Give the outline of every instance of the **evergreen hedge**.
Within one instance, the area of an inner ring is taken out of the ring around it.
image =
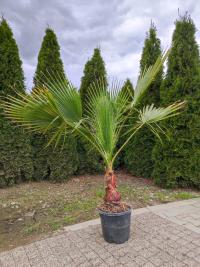
[[[104,83],[106,89],[107,81],[107,77],[106,73],[105,64],[101,55],[101,52],[99,48],[95,48],[94,51],[92,58],[87,61],[84,68],[84,74],[81,80],[80,92],[83,108],[83,112],[85,112],[85,104],[88,100],[89,96],[88,93],[91,89],[90,87],[92,83],[100,79],[101,79],[102,83]],[[99,172],[103,171],[102,166],[101,158],[88,143],[84,140],[78,139],[77,148],[79,161],[78,159],[78,167],[77,174],[92,173]]]
[[[64,146],[61,144],[56,147],[56,148],[52,145],[46,148],[45,147],[49,140],[49,136],[47,135],[45,136],[41,134],[33,134],[32,139],[33,154],[34,174],[34,180],[47,179],[57,181],[65,179],[75,172],[77,168],[77,159],[76,142],[73,137],[68,137],[65,142]],[[43,85],[44,84],[52,81],[56,78],[65,78],[64,69],[60,54],[60,47],[58,43],[56,35],[52,29],[48,28],[47,27],[45,35],[43,39],[40,51],[39,51],[37,68],[35,73],[34,80],[34,89]],[[43,84],[40,84],[42,80]]]
[[[131,101],[134,95],[134,89],[132,84],[130,80],[131,79],[126,79],[126,82],[125,80],[123,87],[122,85],[121,92],[123,92],[125,94],[129,95],[129,97],[130,101]],[[124,160],[125,155],[125,151],[123,149],[116,159],[114,168],[116,169],[120,169],[125,167]],[[123,130],[121,134],[122,135],[120,139],[119,140],[118,147],[120,147],[123,142]],[[129,123],[128,120],[127,123]]]
[[[126,147],[124,159],[125,165],[129,172],[137,176],[147,177],[145,178],[151,177],[152,169],[153,171],[152,151],[155,144],[155,138],[154,134],[147,129],[147,127],[142,128],[135,136],[128,146]],[[156,27],[152,24],[146,37],[141,59],[140,62],[140,76],[144,72],[145,68],[147,68],[154,64],[156,60],[161,53],[160,41],[156,35]],[[142,100],[142,106],[140,105],[141,108],[152,103],[156,106],[158,106],[160,101],[160,89],[162,81],[163,70],[161,70],[156,77],[154,81],[148,89],[147,93],[144,96]]]
[[[59,76],[63,78],[65,78],[65,74],[62,59],[61,61],[60,48],[55,32],[50,28],[47,28],[42,43],[38,56],[38,62],[36,70],[34,77],[34,87],[41,86],[40,81],[44,82],[42,83],[49,82],[50,79],[54,80],[56,76],[57,77]]]
[[[173,46],[168,61],[168,67],[165,81],[164,82],[162,90],[162,104],[166,105],[177,100],[187,100],[187,107],[185,113],[181,114],[181,116],[171,119],[165,126],[171,125],[171,129],[168,129],[168,134],[170,138],[170,142],[166,142],[162,146],[158,141],[153,151],[154,167],[153,173],[152,175],[157,184],[167,187],[173,187],[178,185],[185,186],[194,186],[200,189],[200,136],[199,132],[200,110],[200,80],[199,69],[200,65],[198,45],[195,39],[195,26],[190,17],[187,14],[175,22],[175,28],[172,40]]]
[[[3,186],[13,184],[22,181],[31,179],[32,175],[33,167],[31,157],[31,148],[30,143],[29,134],[24,133],[22,129],[13,125],[13,124],[4,117],[2,110],[0,110],[0,187]],[[11,29],[5,19],[3,18],[0,24],[0,97],[4,98],[9,95],[16,96],[17,92],[23,93],[25,88],[24,83],[24,76],[22,68],[22,63],[20,59],[19,54],[18,48]]]
[[[76,172],[78,165],[78,158],[77,151],[76,146],[77,148],[77,142],[74,136],[68,136],[65,141],[64,146],[61,145],[63,144],[59,144],[56,148],[52,146],[45,148],[49,154],[50,156],[47,157],[47,163],[49,170],[50,174],[48,178],[50,180],[59,182],[60,181],[67,179]]]

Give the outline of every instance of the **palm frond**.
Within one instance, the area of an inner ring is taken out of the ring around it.
[[[164,134],[167,132],[162,127],[158,125],[158,121],[159,122],[168,118],[178,115],[185,105],[185,101],[181,102],[174,103],[169,106],[165,108],[156,108],[153,104],[149,106],[144,107],[142,110],[138,111],[138,119],[134,124],[134,125],[129,128],[124,134],[126,137],[124,142],[115,154],[112,160],[114,163],[114,161],[117,156],[121,151],[126,146],[136,133],[141,128],[145,125],[149,126],[150,130],[160,139],[161,143],[162,141],[159,133]]]
[[[59,136],[59,139],[61,134],[65,134],[68,127],[70,130],[78,124],[82,118],[82,109],[80,97],[78,93],[70,83],[63,80],[62,84],[57,84],[44,85],[40,88],[36,88],[30,95],[18,94],[18,99],[10,96],[1,104],[7,117],[27,128],[33,131],[38,131],[44,133],[50,130],[59,130],[59,135],[54,134],[54,137]]]
[[[133,96],[132,106],[137,106],[139,103],[143,95],[149,86],[153,81],[163,65],[163,64],[167,58],[170,52],[170,49],[164,53],[160,56],[158,57],[154,65],[145,70],[144,71],[140,76],[138,79],[134,92],[134,98]]]
[[[180,113],[180,109],[182,109],[185,105],[185,101],[181,102],[174,103],[165,108],[162,107],[158,108],[155,107],[154,104],[149,105],[145,106],[142,110],[139,111],[139,114],[138,119],[139,119],[138,123],[145,124],[149,124],[156,123],[160,121],[177,115]]]
[[[158,124],[160,121],[165,120],[171,117],[176,116],[180,114],[180,110],[185,106],[185,101],[181,102],[174,103],[165,108],[159,107],[161,108],[156,108],[153,104],[145,107],[141,110],[140,109],[137,123],[143,125],[148,125],[150,129],[161,142],[162,143],[161,135],[165,135],[168,139],[168,137],[166,133],[166,127],[162,126],[162,127]]]
[[[112,161],[112,159],[116,145],[118,141],[121,127],[124,119],[124,113],[127,107],[128,99],[128,95],[124,94],[120,94],[121,86],[119,82],[113,82],[112,84],[113,88],[105,90],[104,85],[100,80],[93,84],[92,85],[89,91],[89,95],[88,102],[86,106],[86,112],[88,117],[89,123],[89,127],[93,136],[93,138],[96,142],[96,144],[101,152],[101,154],[107,163]]]

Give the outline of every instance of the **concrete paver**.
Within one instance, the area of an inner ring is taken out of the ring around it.
[[[179,225],[183,225],[184,227],[197,233],[200,233],[200,198],[196,198],[194,199],[193,199],[182,201],[175,202],[166,204],[167,205],[161,205],[149,207],[147,209],[155,214],[159,215],[161,217],[171,221]]]

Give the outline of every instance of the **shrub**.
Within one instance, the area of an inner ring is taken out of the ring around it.
[[[89,99],[89,92],[91,84],[100,79],[101,79],[106,89],[107,83],[105,64],[101,55],[101,52],[99,48],[95,48],[94,51],[92,58],[88,60],[85,66],[84,70],[84,74],[81,80],[80,93],[82,103],[83,111],[84,113],[85,111],[85,106],[86,106]],[[78,167],[77,172],[78,174],[91,173],[98,173],[103,171],[101,161],[102,163],[102,160],[100,156],[96,152],[87,141],[80,139],[78,139],[77,149],[78,155]]]
[[[200,141],[199,132],[200,110],[200,95],[199,56],[198,45],[195,39],[195,26],[188,14],[176,21],[172,40],[173,46],[168,61],[168,67],[166,77],[162,89],[162,103],[166,105],[174,101],[185,99],[187,100],[187,110],[178,118],[170,119],[171,128],[167,130],[170,138],[170,142],[165,142],[163,146],[158,142],[157,142],[153,152],[153,158],[155,162],[153,173],[152,175],[157,184],[168,187],[173,187],[178,185],[185,186],[191,185],[200,188]]]
[[[9,121],[5,118],[0,108],[0,186],[8,185],[19,182],[23,180],[27,180],[31,179],[32,175],[33,167],[31,159],[31,149],[29,135],[24,133],[24,131],[20,128],[15,126]],[[18,48],[11,29],[5,19],[3,18],[0,25],[0,97],[6,97],[9,95],[16,96],[16,92],[24,92],[24,77],[22,67],[22,63],[20,59],[19,54]]]
[[[152,132],[148,131],[147,126],[142,129],[136,134],[134,139],[130,143],[127,147],[125,151],[125,156],[124,160],[126,168],[133,174],[137,176],[150,177],[153,169],[152,152],[153,148],[155,144],[155,136]],[[161,55],[160,41],[156,35],[156,27],[152,24],[146,37],[141,59],[140,62],[140,76],[144,72],[145,68],[147,68],[154,64],[158,56]],[[160,102],[160,88],[162,80],[163,69],[162,68],[151,85],[149,89],[148,94],[144,95],[141,102],[140,107],[141,108],[146,105],[148,105],[152,103],[156,106],[158,106]],[[133,124],[134,118],[128,123]]]
[[[66,140],[65,146],[62,149],[62,153],[59,146],[55,148],[56,147],[51,146],[46,149],[44,149],[50,138],[50,134],[44,135],[37,133],[38,134],[33,134],[32,139],[33,154],[34,174],[33,178],[36,180],[44,179],[48,179],[58,181],[65,179],[76,171],[77,167],[77,159],[76,142],[74,138],[70,137]],[[43,39],[40,51],[39,51],[37,68],[35,73],[34,80],[34,89],[42,86],[46,84],[51,82],[55,76],[61,79],[66,79],[65,76],[64,69],[60,54],[60,47],[58,43],[56,35],[52,29],[48,28],[47,27],[45,35]]]

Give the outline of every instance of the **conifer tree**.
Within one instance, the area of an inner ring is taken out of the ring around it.
[[[55,148],[53,145],[45,149],[45,146],[48,142],[48,136],[44,136],[39,134],[34,134],[32,140],[32,145],[34,149],[33,159],[34,165],[34,180],[43,179],[60,180],[65,179],[76,171],[77,166],[77,162],[76,143],[73,137],[68,137],[63,148],[60,153],[60,148],[59,146]],[[42,86],[40,82],[42,80],[45,86],[45,82],[53,80],[60,77],[63,79],[65,76],[64,69],[60,54],[60,47],[58,43],[56,35],[52,29],[48,28],[47,27],[45,35],[43,39],[40,51],[39,50],[37,69],[34,78],[34,84],[36,88]]]
[[[154,134],[150,132],[147,128],[143,128],[140,132],[137,133],[134,139],[126,149],[125,152],[125,164],[128,170],[133,174],[138,176],[147,177],[151,177],[152,169],[153,171],[152,151],[155,144],[155,138]],[[157,38],[155,25],[151,24],[151,26],[145,40],[145,43],[143,48],[142,55],[140,62],[140,74],[141,76],[146,67],[147,68],[153,65],[158,57],[161,53],[160,40]],[[156,106],[158,106],[160,101],[160,89],[162,81],[163,69],[158,74],[156,78],[141,101],[143,106],[145,106],[152,103]]]
[[[37,67],[34,78],[34,84],[36,88],[39,84],[39,82],[41,79],[44,83],[48,81],[51,77],[55,79],[55,77],[59,76],[63,78],[65,78],[63,63],[61,59],[60,52],[60,47],[58,43],[56,35],[52,29],[48,28],[47,27],[42,43],[39,53],[38,58],[38,62]]]
[[[97,80],[101,80],[103,84],[107,85],[107,77],[106,73],[105,64],[101,55],[101,52],[99,48],[95,48],[94,51],[92,58],[88,60],[89,61],[85,64],[84,73],[84,74],[81,80],[81,84],[80,89],[81,96],[83,107],[84,110],[84,103],[87,101],[89,88],[92,83]]]
[[[81,80],[80,92],[82,101],[83,108],[83,112],[85,112],[84,109],[86,101],[88,101],[89,96],[89,90],[93,90],[90,87],[92,83],[96,81],[97,80],[102,80],[100,81],[104,84],[106,89],[107,81],[107,77],[106,73],[105,64],[101,55],[101,52],[99,48],[95,48],[94,51],[92,58],[87,61],[84,68],[84,74]],[[100,172],[102,169],[101,159],[100,158],[87,142],[80,140],[78,140],[77,148],[79,157],[78,172],[79,173],[89,173]]]
[[[133,97],[134,95],[134,89],[132,84],[130,80],[131,79],[126,79],[126,80],[121,90],[123,93],[125,90],[130,97],[130,101]]]
[[[200,89],[199,60],[199,54],[198,45],[195,39],[195,26],[191,18],[187,14],[175,22],[175,28],[172,39],[172,49],[168,59],[168,67],[165,81],[164,82],[162,90],[162,103],[166,105],[177,100],[187,100],[187,110],[178,118],[171,119],[169,124],[173,126],[167,131],[170,138],[170,142],[165,142],[162,146],[158,141],[153,152],[153,158],[155,161],[154,170],[152,176],[159,185],[170,187],[181,185],[191,185],[200,188],[200,137],[199,132],[200,110]]]
[[[33,168],[31,158],[31,149],[29,137],[21,128],[15,126],[9,121],[4,117],[2,110],[0,110],[0,186],[3,186],[19,182],[22,180],[27,180],[32,178],[32,172]],[[9,95],[16,96],[18,92],[22,93],[25,92],[24,80],[24,76],[22,68],[22,63],[20,59],[18,48],[11,29],[6,21],[3,17],[0,23],[0,97],[4,98]]]
[[[131,79],[126,79],[126,82],[125,80],[124,84],[121,89],[121,92],[123,92],[123,94],[127,94],[129,96],[130,102],[133,98],[134,94],[134,89],[132,84],[130,80]],[[120,154],[117,158],[115,162],[115,168],[117,169],[124,168],[124,160],[125,152],[123,149],[122,152]],[[121,134],[122,136],[119,140],[118,147],[120,147],[123,142],[123,134],[124,132],[123,129]],[[130,120],[128,120],[127,123],[129,123],[128,121]]]

